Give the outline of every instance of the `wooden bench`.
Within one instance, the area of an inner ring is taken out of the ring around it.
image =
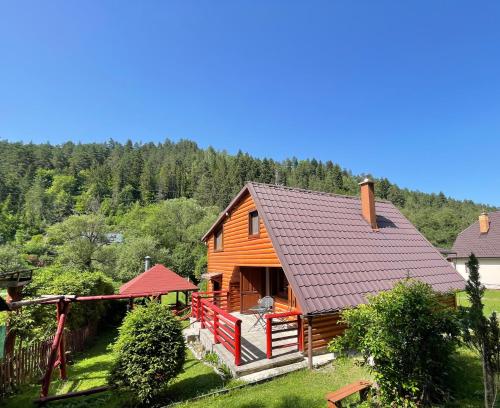
[[[330,393],[326,395],[327,403],[327,408],[342,408],[342,400],[355,393],[359,392],[361,401],[367,400],[366,399],[368,392],[372,385],[372,382],[363,380],[361,380],[354,383],[345,386],[334,392]]]

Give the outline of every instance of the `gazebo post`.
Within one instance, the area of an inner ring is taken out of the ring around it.
[[[175,307],[177,311],[179,308],[179,291],[176,291],[176,300]]]

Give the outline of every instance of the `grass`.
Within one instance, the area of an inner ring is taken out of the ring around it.
[[[113,358],[107,347],[113,341],[117,334],[116,329],[110,329],[100,333],[99,337],[88,351],[77,356],[76,362],[68,367],[68,380],[64,382],[58,379],[54,375],[49,394],[54,395],[89,389],[107,384],[107,377],[112,365]],[[224,387],[224,382],[211,368],[199,361],[188,351],[183,371],[171,384],[165,397],[165,403],[188,399],[207,392]],[[105,406],[109,408],[116,408],[130,406],[134,406],[132,395],[122,390],[119,392],[111,391],[85,397],[81,397],[69,400],[51,403],[50,406],[59,407],[96,407]],[[40,385],[30,385],[22,388],[19,393],[0,402],[1,406],[7,408],[17,408],[33,406],[32,402],[39,396]],[[57,369],[54,374],[59,374]]]
[[[347,359],[317,370],[301,370],[255,386],[234,389],[226,394],[181,403],[175,406],[181,408],[213,407],[218,408],[236,407],[243,408],[308,408],[325,406],[325,394],[353,381],[370,378],[368,371],[359,365],[355,359]],[[98,340],[87,352],[80,355],[74,365],[69,367],[69,381],[54,380],[51,386],[50,395],[72,391],[79,391],[106,384],[108,374],[112,364],[112,357],[106,347],[116,336],[116,330],[109,330],[102,333]],[[189,351],[184,370],[171,384],[163,400],[165,405],[178,401],[184,401],[219,389],[240,385],[235,381],[225,384],[222,380],[212,369],[196,359]],[[460,349],[450,369],[453,381],[453,392],[454,400],[447,406],[454,407],[480,407],[482,403],[481,365],[478,356],[466,349]],[[113,408],[134,406],[132,394],[119,390],[52,403],[52,407],[102,407]],[[39,385],[31,385],[23,388],[20,393],[1,402],[0,405],[7,408],[30,407],[39,394]]]
[[[203,407],[224,408],[228,407],[243,408],[303,408],[322,407],[326,406],[325,394],[353,381],[361,379],[370,379],[370,375],[364,368],[359,366],[352,358],[317,370],[303,370],[292,373],[268,382],[253,386],[237,389],[221,396],[209,397],[180,404],[178,408],[199,408]]]
[[[500,290],[494,290],[490,289],[485,291],[483,298],[484,308],[484,314],[489,317],[493,311],[500,312]],[[457,304],[460,306],[469,306],[470,304],[467,298],[466,292],[461,292],[457,294]]]
[[[162,303],[171,305],[175,305],[176,298],[176,294],[175,292],[171,292],[166,295],[162,295]],[[183,292],[179,292],[179,301],[181,304],[185,304],[186,300],[185,296]]]
[[[324,407],[326,403],[324,398],[325,394],[353,381],[369,378],[369,373],[352,359],[336,363],[318,370],[303,370],[254,386],[234,389],[225,394],[187,402],[183,401],[226,387],[237,386],[237,382],[224,383],[220,377],[209,367],[199,361],[188,351],[187,359],[183,371],[170,385],[163,401],[165,405],[179,401],[178,408],[217,407],[253,408]],[[112,364],[112,357],[107,348],[116,336],[116,330],[108,330],[103,332],[88,351],[77,356],[75,364],[69,367],[69,381],[53,380],[49,394],[59,394],[71,391],[79,391],[107,384],[107,376]],[[481,407],[483,403],[482,370],[478,355],[463,347],[454,358],[450,370],[453,389],[452,394],[454,398],[447,406],[451,407]],[[102,407],[113,408],[134,406],[132,395],[122,390],[118,392],[111,391],[91,396],[53,403],[49,406],[60,407]],[[32,401],[38,397],[39,385],[31,385],[23,388],[19,394],[0,402],[0,406],[8,408],[32,406]],[[485,313],[500,309],[500,291],[488,290],[485,295]],[[466,297],[464,293],[460,293],[457,298],[460,305],[466,305]],[[175,302],[175,294],[170,294],[162,301],[170,303]]]

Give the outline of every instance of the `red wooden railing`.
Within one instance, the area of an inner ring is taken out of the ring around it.
[[[228,307],[229,299],[229,291],[213,291],[211,292],[196,292],[192,293],[191,298],[191,316],[200,322],[201,304],[201,299],[207,299],[222,309],[227,311]]]
[[[266,353],[268,359],[272,358],[273,350],[277,349],[297,346],[298,351],[303,351],[303,345],[302,324],[301,313],[294,311],[289,312],[265,314],[264,318],[266,319]],[[296,334],[291,334],[283,336],[275,336],[279,334],[292,332],[296,328]],[[296,340],[292,342],[282,343],[284,340]],[[280,319],[276,321],[272,319]]]
[[[236,366],[241,365],[241,320],[233,316],[227,311],[228,299],[228,291],[217,291],[215,292],[197,292],[192,294],[192,316],[200,322],[202,329],[208,329],[213,335],[214,344],[221,344],[234,355],[234,361]]]

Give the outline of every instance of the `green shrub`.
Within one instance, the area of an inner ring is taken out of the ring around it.
[[[164,392],[169,382],[181,372],[185,359],[185,344],[179,320],[172,315],[168,307],[157,302],[150,302],[145,306],[137,307],[126,316],[120,329],[118,339],[112,347],[116,357],[109,381],[113,384],[131,389],[137,397],[138,401],[143,404],[151,404]]]
[[[429,285],[413,280],[406,280],[397,284],[393,290],[381,293],[369,299],[370,303],[342,312],[343,323],[348,325],[344,336],[334,339],[330,344],[330,350],[342,354],[354,349],[361,352],[366,362],[370,362],[370,368],[380,388],[379,396],[383,406],[397,406],[405,407],[427,405],[432,401],[440,402],[446,398],[449,387],[448,370],[451,355],[458,343],[459,328],[455,311],[442,306],[437,295]]]
[[[23,292],[26,299],[38,297],[42,295],[76,295],[85,296],[114,294],[114,288],[111,280],[101,272],[83,272],[73,269],[66,269],[53,266],[36,270],[33,275],[33,280],[28,284]],[[13,326],[24,340],[38,339],[43,340],[53,335],[56,327],[55,312],[55,307],[50,305],[36,305],[24,307],[17,313],[11,313],[11,319]],[[76,329],[98,321],[105,315],[107,308],[106,302],[100,301],[90,301],[72,303],[66,324],[67,329]]]

